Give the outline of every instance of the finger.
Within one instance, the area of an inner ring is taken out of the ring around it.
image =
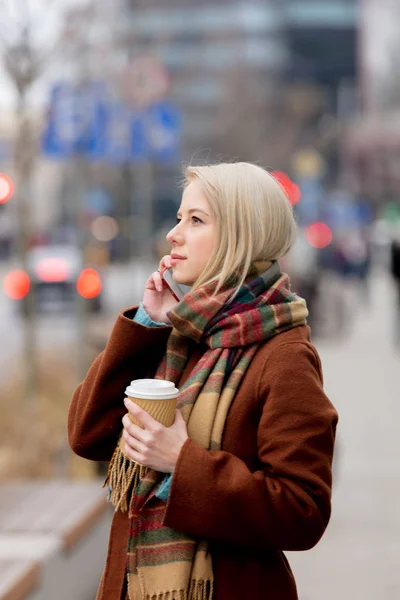
[[[151,417],[151,415],[135,404],[128,398],[125,398],[124,401],[126,407],[134,416],[141,425],[146,429],[151,432],[153,432],[161,427],[160,423]]]
[[[159,271],[161,271],[161,272],[166,269],[171,268],[171,259],[170,255],[167,255],[163,256],[159,264]]]
[[[146,283],[146,289],[148,289],[154,291],[154,290],[161,291],[163,290],[163,281],[159,273],[160,272],[154,272],[148,279]]]
[[[162,277],[162,273],[158,272],[154,275],[156,282],[156,287],[158,291],[162,291],[164,287],[165,284],[163,279]]]
[[[163,281],[160,273],[159,272],[155,272],[153,275],[153,279],[156,290],[160,292],[163,290]]]
[[[159,269],[157,269],[161,272],[167,268],[166,261],[165,263],[166,257],[166,255],[164,255],[161,259],[159,263]]]
[[[146,443],[148,440],[148,433],[146,433],[144,429],[133,423],[132,422],[128,414],[123,417],[122,421],[125,430],[133,437],[143,443]]]
[[[126,445],[125,450],[125,452],[129,458],[130,458],[136,463],[143,465],[144,461],[144,459],[140,452],[138,452],[132,448],[128,445]]]
[[[143,454],[147,447],[138,440],[130,435],[126,429],[124,429],[122,435],[123,438],[125,442],[125,447],[128,447],[139,453]]]

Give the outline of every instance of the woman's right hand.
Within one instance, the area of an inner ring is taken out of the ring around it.
[[[171,268],[171,259],[170,255],[165,255],[161,260],[159,264],[159,270],[151,274],[146,283],[142,302],[144,308],[153,321],[166,323],[170,322],[167,316],[167,312],[176,306],[177,302],[172,295],[168,288],[164,283],[160,273],[166,268]]]

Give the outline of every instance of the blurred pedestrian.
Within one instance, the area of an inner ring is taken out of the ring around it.
[[[309,313],[307,320],[314,334],[318,331],[318,307],[319,287],[320,279],[318,250],[311,245],[307,239],[305,228],[298,228],[296,239],[294,244],[289,253],[281,263],[285,270],[289,273],[293,291],[305,299]]]
[[[294,579],[283,550],[307,550],[317,543],[330,520],[331,470],[337,413],[323,391],[320,359],[310,339],[305,300],[290,291],[289,277],[280,271],[278,260],[290,249],[296,229],[289,201],[275,179],[261,168],[244,162],[188,168],[176,226],[166,235],[173,251],[160,260],[159,270],[149,275],[141,305],[120,312],[105,351],[98,357],[74,395],[69,414],[69,441],[76,454],[97,461],[111,460],[108,481],[111,499],[116,506],[106,564],[97,600],[180,600],[244,600],[294,600],[298,598]],[[171,380],[180,388],[175,423],[166,428],[128,399],[122,400],[126,386],[132,379],[149,377]],[[175,283],[192,286],[180,302],[175,301],[163,284],[160,271],[172,267]],[[127,408],[143,427],[132,424]]]
[[[395,233],[391,242],[390,251],[390,268],[395,287],[395,299],[394,322],[394,341],[397,346],[400,345],[400,229],[398,228]]]
[[[368,231],[359,227],[352,227],[336,233],[336,243],[341,257],[342,275],[344,280],[353,281],[356,285],[359,298],[363,304],[367,304],[369,300],[368,280],[370,271],[371,261],[371,254],[369,236]]]

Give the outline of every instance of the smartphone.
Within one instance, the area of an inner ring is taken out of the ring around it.
[[[172,295],[178,303],[182,299],[186,292],[173,280],[172,269],[165,269],[161,274],[164,283],[169,289]]]

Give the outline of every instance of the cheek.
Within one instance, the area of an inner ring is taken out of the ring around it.
[[[202,245],[203,251],[205,254],[206,252],[209,258],[213,253],[215,249],[216,243],[216,241],[214,235],[212,236],[208,236],[204,241]]]
[[[207,237],[203,239],[199,242],[197,256],[198,254],[198,261],[202,267],[205,267],[213,254],[215,246],[215,241],[207,236]]]

